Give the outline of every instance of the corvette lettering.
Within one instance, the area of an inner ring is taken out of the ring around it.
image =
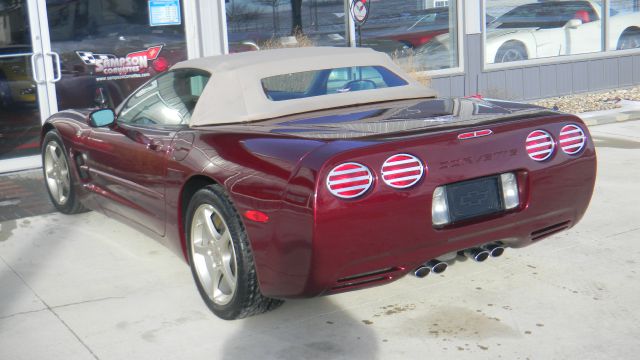
[[[515,156],[519,153],[517,149],[513,148],[513,149],[483,154],[476,156],[471,156],[462,158],[443,161],[439,162],[439,169],[444,169],[463,166],[466,165],[470,165],[493,160],[502,159],[513,156]]]

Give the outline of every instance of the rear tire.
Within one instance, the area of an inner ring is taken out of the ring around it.
[[[198,290],[205,303],[214,314],[223,319],[229,320],[238,319],[263,313],[274,309],[281,305],[284,301],[265,297],[260,291],[252,253],[246,232],[237,212],[221,186],[217,185],[210,185],[196,192],[192,198],[187,209],[185,235],[190,267]]]
[[[495,59],[495,63],[501,63],[517,61],[527,60],[528,56],[526,50],[526,49],[522,43],[514,41],[509,41],[502,45],[499,49],[496,55]]]
[[[65,214],[73,214],[88,211],[78,200],[75,188],[75,183],[71,171],[69,159],[60,136],[56,130],[50,130],[45,136],[43,140],[41,151],[43,166],[43,173],[47,190],[51,200],[56,209]]]

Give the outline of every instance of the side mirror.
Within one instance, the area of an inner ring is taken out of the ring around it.
[[[570,19],[566,25],[567,28],[575,29],[582,25],[583,23],[584,22],[580,19]]]
[[[90,126],[95,127],[103,127],[111,125],[115,122],[115,112],[111,109],[101,109],[95,111],[90,114]]]

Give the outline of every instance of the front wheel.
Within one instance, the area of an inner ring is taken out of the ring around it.
[[[632,30],[628,30],[623,33],[619,39],[617,46],[617,50],[623,50],[632,49],[640,47],[640,29],[636,29]]]
[[[187,212],[186,236],[188,248],[189,263],[200,295],[211,311],[220,318],[229,320],[243,318],[269,311],[280,305],[283,301],[264,297],[260,292],[252,254],[247,235],[236,211],[223,189],[217,185],[210,185],[196,192],[190,202]]]
[[[86,211],[85,207],[78,200],[70,171],[69,161],[61,139],[56,130],[52,130],[47,133],[44,138],[41,149],[45,182],[51,201],[58,211],[67,214],[73,214]]]

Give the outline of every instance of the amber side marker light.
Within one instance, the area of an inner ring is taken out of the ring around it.
[[[269,219],[268,215],[260,211],[254,210],[248,210],[244,212],[245,219],[246,218],[252,221],[262,223],[266,223],[270,220]]]

